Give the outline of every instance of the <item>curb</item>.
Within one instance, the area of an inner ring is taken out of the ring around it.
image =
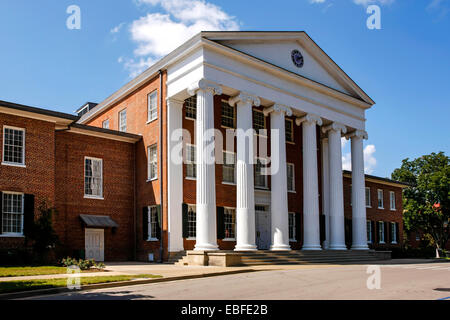
[[[97,289],[120,287],[127,286],[149,284],[192,279],[205,278],[226,275],[255,272],[260,270],[248,269],[243,270],[238,270],[222,272],[208,273],[192,275],[170,277],[164,278],[137,280],[94,284],[82,286],[80,290],[72,290],[65,287],[45,289],[34,290],[11,293],[0,294],[0,300],[9,300],[33,297],[35,296],[48,295],[72,292],[79,292]]]

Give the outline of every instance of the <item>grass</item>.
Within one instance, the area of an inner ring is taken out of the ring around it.
[[[37,266],[35,267],[29,266],[25,267],[0,267],[0,277],[10,277],[27,276],[44,275],[63,274],[67,273],[67,267],[49,266]]]
[[[56,279],[48,279],[30,280],[26,280],[10,281],[0,282],[0,293],[7,293],[27,291],[33,290],[54,288],[63,287],[67,287],[67,278],[60,278]],[[81,285],[95,284],[116,282],[127,281],[137,279],[141,279],[160,278],[163,276],[148,274],[140,274],[138,275],[131,275],[109,276],[87,277],[82,277],[80,280]]]

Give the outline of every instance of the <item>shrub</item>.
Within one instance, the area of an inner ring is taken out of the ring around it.
[[[97,263],[94,259],[76,259],[69,257],[68,257],[61,260],[60,264],[65,267],[76,266],[77,266],[82,270],[88,270],[93,268],[96,269],[104,269],[105,265],[101,262]]]

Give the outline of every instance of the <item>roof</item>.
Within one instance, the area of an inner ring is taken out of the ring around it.
[[[132,142],[136,142],[140,140],[142,136],[125,132],[122,132],[114,130],[106,129],[98,127],[81,124],[77,123],[70,124],[70,130],[81,134],[83,130],[87,134],[91,133],[101,137],[108,137],[114,136],[118,138],[123,138],[121,140]]]
[[[406,188],[410,186],[409,184],[402,182],[394,180],[388,178],[384,178],[366,174],[365,177],[366,180],[369,181],[373,180],[371,181],[378,183],[391,185],[403,188]],[[351,177],[352,173],[351,171],[345,170],[343,171],[344,175],[344,176]]]
[[[81,213],[80,218],[87,227],[111,228],[116,228],[120,226],[113,220],[108,216],[90,215],[86,215],[82,214]]]
[[[358,97],[353,100],[368,106],[375,104],[375,103],[343,70],[312,40],[306,32],[302,31],[203,31],[193,37],[164,57],[155,63],[139,75],[116,91],[79,119],[78,123],[85,123],[96,115],[110,107],[143,85],[150,79],[155,77],[159,72],[168,68],[168,66],[187,55],[198,48],[209,43],[213,42],[224,49],[230,49],[217,41],[223,39],[240,39],[244,40],[251,36],[256,37],[269,36],[273,38],[286,39],[296,39],[307,43],[322,60],[327,62],[330,68],[357,93]],[[314,84],[318,88],[329,89],[333,92],[340,93],[342,97],[352,97],[304,77],[300,75],[296,75],[300,79],[304,79]],[[248,55],[246,55],[253,58],[258,58]],[[284,70],[282,67],[278,69]]]
[[[33,107],[15,103],[0,100],[0,107],[3,107],[16,110],[19,111],[33,113],[51,117],[56,118],[67,120],[76,121],[80,118],[79,117],[75,115],[59,112],[41,108]]]

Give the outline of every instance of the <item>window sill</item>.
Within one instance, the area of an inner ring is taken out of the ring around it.
[[[185,117],[186,120],[196,121],[196,119],[188,117]]]
[[[371,241],[366,242],[369,244],[370,244],[374,243]]]
[[[151,179],[147,179],[148,184],[150,182],[157,181],[158,179],[159,178],[155,178]]]
[[[383,210],[384,210],[384,207],[379,207],[376,209]]]
[[[296,194],[297,192],[294,190],[288,190],[288,193]]]
[[[157,119],[158,121],[158,118],[154,118],[156,119],[148,120],[146,123],[146,125],[151,124],[151,123],[156,121]]]
[[[256,187],[253,189],[257,190],[266,191],[270,191],[268,187]]]
[[[187,177],[184,179],[192,181],[196,181],[198,179],[190,177]]]
[[[390,211],[397,211],[397,209],[393,208],[391,208]]]
[[[397,245],[399,243],[395,241],[390,243],[393,244]]]
[[[289,242],[294,243],[298,242],[296,241],[298,240],[290,239],[289,238]]]
[[[103,197],[99,197],[95,196],[84,195],[85,200],[86,199],[99,200],[104,200],[104,199]]]
[[[383,241],[380,241],[379,244],[387,244]]]
[[[25,164],[11,163],[7,162],[3,162],[0,164],[7,166],[17,167],[22,168],[26,168],[26,165]]]
[[[371,206],[367,206],[366,204],[366,208],[373,208]]]
[[[291,141],[286,141],[286,145],[287,144],[295,145],[295,142]]]
[[[196,241],[196,238],[194,237],[188,237],[190,238],[186,238],[186,240],[192,241]]]
[[[23,238],[26,237],[22,234],[0,234],[0,238]]]
[[[237,128],[230,127],[223,125],[221,125],[221,128],[225,129],[229,129],[235,131],[236,129]]]
[[[157,242],[160,240],[156,238],[151,238],[146,241],[148,242]]]
[[[236,186],[236,183],[231,182],[227,182],[223,181],[222,184],[225,185]]]
[[[236,241],[236,239],[234,238],[226,238],[221,241],[226,241],[231,242],[232,241]]]

